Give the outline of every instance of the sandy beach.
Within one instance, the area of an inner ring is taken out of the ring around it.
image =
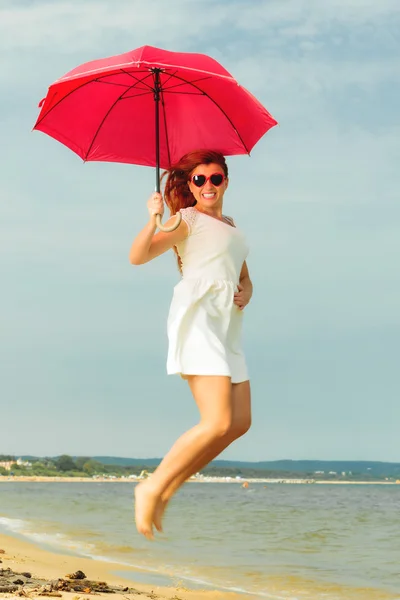
[[[113,593],[111,597],[116,600],[142,600],[149,598],[156,600],[237,600],[248,597],[246,595],[215,591],[190,591],[182,587],[162,587],[151,585],[137,584],[130,579],[112,574],[116,571],[129,570],[120,565],[49,552],[29,543],[10,536],[0,534],[0,549],[5,551],[0,554],[0,572],[9,568],[16,573],[29,572],[33,577],[48,580],[64,579],[68,575],[79,570],[83,571],[88,579],[99,582],[104,581],[109,584],[129,588],[129,592]],[[83,600],[93,595],[88,593],[60,592],[60,597],[70,600]],[[0,593],[0,597],[16,598],[25,595],[17,592]],[[28,598],[35,598],[44,597],[38,592],[29,592]],[[96,592],[96,596],[111,598],[110,594]]]

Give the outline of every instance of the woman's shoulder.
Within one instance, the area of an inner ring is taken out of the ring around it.
[[[178,211],[182,214],[182,218],[186,223],[189,231],[189,235],[192,231],[196,221],[198,213],[198,212],[193,205],[189,207],[183,208]]]
[[[180,211],[182,214],[183,215],[190,215],[194,214],[198,212],[194,206],[188,206],[190,207],[185,207],[180,209]]]
[[[182,216],[182,220],[186,222],[189,232],[189,234],[193,233],[194,228],[198,220],[199,214],[202,214],[193,206],[181,208],[179,212],[180,212]],[[233,218],[229,216],[223,215],[222,222],[236,228],[236,225]]]

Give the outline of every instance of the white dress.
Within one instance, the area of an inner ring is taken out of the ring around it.
[[[241,336],[243,313],[233,302],[241,270],[248,253],[248,248],[244,235],[235,227],[199,211],[194,207],[181,209],[183,219],[187,224],[189,233],[186,239],[177,245],[177,249],[182,262],[183,277],[175,287],[168,319],[168,332],[169,344],[167,364],[167,374],[196,375],[222,375],[231,377],[232,384],[249,380],[245,359],[241,346]]]

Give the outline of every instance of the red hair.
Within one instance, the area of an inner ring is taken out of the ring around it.
[[[186,154],[168,170],[163,173],[161,180],[167,175],[164,191],[164,200],[170,211],[170,215],[173,216],[183,208],[194,206],[196,201],[188,186],[188,182],[193,171],[199,164],[218,164],[222,168],[226,178],[228,177],[228,168],[224,157],[220,152],[209,150],[197,150]],[[182,264],[176,248],[174,248],[178,258],[178,266],[181,273],[182,271]]]

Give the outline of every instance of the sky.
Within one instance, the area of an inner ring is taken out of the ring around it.
[[[68,0],[0,0],[0,280],[0,454],[60,455],[163,456],[177,437],[197,422],[197,410],[185,381],[166,374],[166,323],[173,286],[180,280],[172,251],[141,267],[129,265],[128,254],[133,239],[147,221],[146,201],[155,186],[153,168],[109,163],[83,163],[75,154],[51,138],[32,129],[49,85],[80,63],[150,45],[176,51],[205,53],[216,59],[266,106],[280,124],[262,138],[249,156],[229,157],[230,182],[223,211],[233,217],[251,245],[247,264],[254,284],[254,297],[244,313],[244,344],[252,385],[253,423],[251,430],[222,454],[229,460],[321,459],[400,461],[400,381],[398,373],[400,350],[400,4],[397,0],[204,0],[199,4],[191,0]]]

